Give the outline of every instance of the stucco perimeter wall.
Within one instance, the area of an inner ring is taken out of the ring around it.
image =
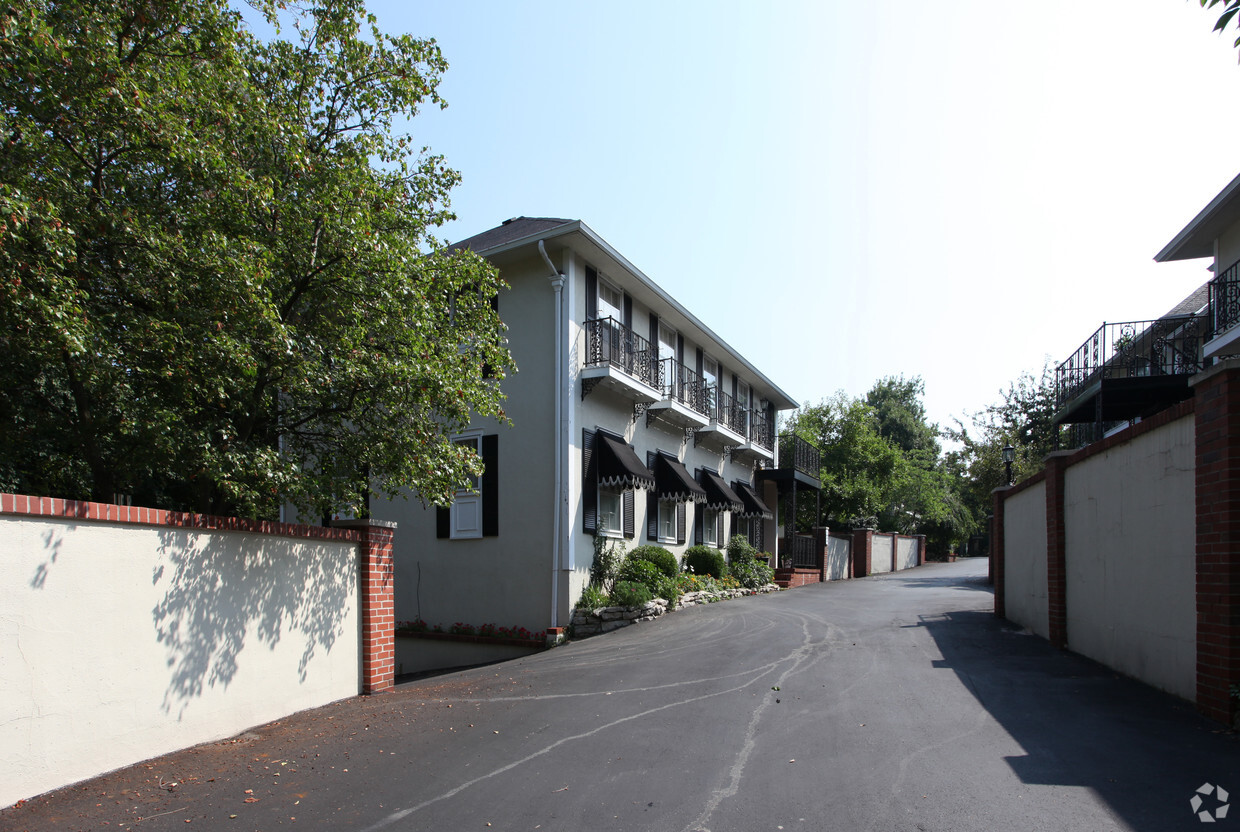
[[[1007,498],[1004,509],[1004,529],[1005,551],[1004,583],[1007,618],[1044,638],[1049,638],[1046,500],[1045,482],[1039,482]]]
[[[1190,415],[1067,467],[1064,477],[1068,647],[1073,650],[1172,693],[1192,700],[1196,693],[1195,463],[1194,422]]]
[[[58,517],[0,515],[0,750],[0,806],[180,748],[230,736],[253,726],[359,693],[360,674],[358,543],[339,530],[322,530],[326,539],[257,533],[124,524]]]
[[[911,568],[919,565],[919,556],[918,537],[895,537],[897,570],[902,570]]]
[[[872,540],[870,574],[877,574],[888,573],[892,571],[893,535],[875,534]]]
[[[851,538],[832,535],[828,535],[827,555],[827,580],[840,580],[849,577],[849,567],[851,560]]]

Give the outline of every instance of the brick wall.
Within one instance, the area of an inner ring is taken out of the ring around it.
[[[1221,369],[1206,373],[1195,385],[1196,468],[1195,473],[1197,515],[1196,542],[1197,664],[1197,705],[1204,714],[1233,726],[1238,720],[1237,701],[1230,696],[1230,687],[1240,684],[1240,369],[1234,360],[1221,365]]]

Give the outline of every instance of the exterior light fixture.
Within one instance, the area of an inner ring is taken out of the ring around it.
[[[1009,444],[1002,448],[1001,454],[1005,467],[1006,484],[1010,487],[1013,483],[1012,472],[1012,465],[1015,460],[1015,448]]]

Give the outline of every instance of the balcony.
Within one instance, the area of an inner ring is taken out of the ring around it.
[[[1210,324],[1209,313],[1198,315],[1167,316],[1159,320],[1104,324],[1056,369],[1056,424],[1070,424],[1120,422],[1150,415],[1190,396],[1187,378],[1203,369],[1202,347]]]
[[[756,411],[742,411],[747,417],[744,434],[745,442],[734,449],[732,453],[734,459],[742,459],[755,460],[765,463],[771,463],[774,459],[773,429],[765,413]]]
[[[1240,279],[1240,262],[1236,262],[1209,282],[1209,299],[1210,331],[1203,352],[1205,359],[1240,353]]]
[[[581,373],[581,394],[583,399],[597,387],[604,387],[638,404],[645,404],[659,400],[662,396],[657,386],[656,367],[649,341],[611,317],[585,321],[585,347],[584,366]]]
[[[778,457],[775,468],[761,471],[760,478],[777,482],[781,491],[788,486],[800,486],[816,489],[821,489],[820,473],[820,449],[798,436],[786,433],[779,436]]]
[[[714,386],[706,388],[707,415],[710,421],[706,426],[698,429],[694,435],[694,445],[707,447],[715,450],[722,451],[727,448],[736,448],[747,442],[746,433],[748,422],[748,412],[738,405],[732,396]]]
[[[670,357],[655,361],[655,385],[660,397],[646,407],[647,425],[656,419],[674,427],[700,429],[709,425],[707,389],[700,375],[685,365]]]

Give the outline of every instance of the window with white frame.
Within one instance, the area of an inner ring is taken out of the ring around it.
[[[668,500],[658,500],[657,504],[658,508],[658,542],[676,544],[679,538],[678,522],[678,504]]]
[[[703,356],[703,382],[706,393],[706,403],[711,414],[715,414],[718,401],[718,362],[710,356]]]
[[[621,489],[604,485],[600,485],[598,489],[598,513],[596,530],[597,534],[618,538],[623,536],[623,493]]]
[[[703,505],[698,508],[703,512],[702,521],[702,540],[703,544],[718,548],[720,543],[721,512]]]
[[[597,281],[598,298],[597,314],[600,319],[611,317],[618,323],[623,323],[623,293],[600,274]]]
[[[482,503],[480,491],[480,479],[476,476],[469,476],[457,487],[451,508],[450,538],[455,539],[482,538]],[[481,434],[454,438],[454,444],[471,449],[481,457]]]

